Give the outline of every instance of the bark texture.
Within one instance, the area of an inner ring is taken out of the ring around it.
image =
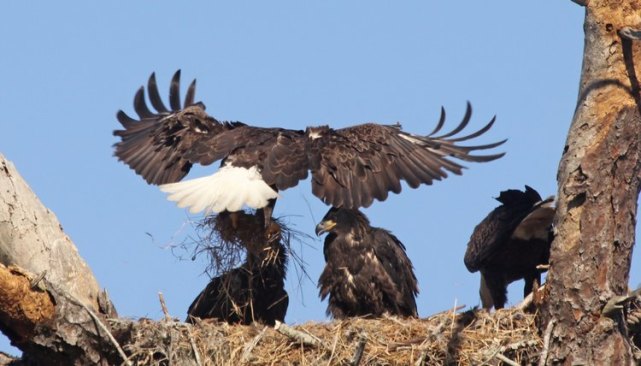
[[[114,316],[115,312],[105,293],[101,292],[97,282],[89,268],[79,255],[71,240],[65,235],[54,214],[43,206],[18,173],[13,165],[0,154],[0,329],[24,354],[24,359],[28,364],[47,365],[121,364],[122,358],[117,352],[117,348],[103,324],[99,313]]]
[[[109,338],[108,331],[101,317],[68,293],[47,280],[34,277],[16,266],[6,267],[0,264],[0,328],[23,353],[22,363],[26,364],[45,365],[110,365],[121,364],[123,358],[119,355],[114,341]]]
[[[13,165],[0,154],[0,262],[6,266],[15,265],[37,275],[44,274],[45,278],[55,283],[95,311],[99,310],[98,300],[101,292],[98,284],[91,270],[80,256],[75,246],[64,232],[55,215],[44,206],[21,177]]]
[[[552,245],[551,264],[546,287],[548,292],[542,313],[542,330],[550,336],[549,352],[543,355],[549,365],[628,365],[633,363],[631,349],[627,339],[621,312],[608,317],[602,314],[603,307],[613,297],[627,293],[631,255],[635,237],[637,202],[640,185],[641,159],[641,125],[638,83],[634,67],[641,68],[641,51],[638,46],[620,37],[618,31],[627,26],[638,27],[641,23],[641,3],[637,0],[591,0],[586,3],[584,55],[578,102],[558,172],[558,197],[555,240]]]

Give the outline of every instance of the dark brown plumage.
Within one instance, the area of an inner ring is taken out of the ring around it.
[[[503,308],[507,300],[507,284],[520,279],[525,279],[524,293],[526,297],[532,290],[535,283],[540,284],[540,275],[542,271],[536,266],[548,264],[550,247],[552,239],[552,220],[554,215],[553,198],[542,200],[539,194],[529,186],[525,186],[525,191],[515,190],[502,191],[497,199],[502,204],[489,213],[487,217],[476,226],[471,236],[464,259],[464,263],[470,272],[481,271],[481,287],[480,291],[483,308],[489,309],[493,306],[497,309]]]
[[[403,179],[413,188],[447,177],[447,171],[461,175],[463,167],[454,160],[485,162],[500,158],[504,154],[472,155],[474,151],[491,149],[500,145],[505,141],[475,146],[461,146],[457,143],[476,138],[489,130],[494,122],[494,118],[480,130],[464,136],[456,136],[469,124],[471,113],[469,102],[463,120],[453,131],[437,136],[444,124],[445,112],[441,109],[441,117],[435,129],[428,135],[415,135],[401,131],[400,125],[382,125],[370,123],[339,129],[332,129],[326,126],[310,127],[304,130],[252,127],[239,122],[221,122],[208,115],[202,102],[194,102],[195,81],[189,86],[184,103],[181,107],[179,94],[180,74],[179,70],[172,79],[170,90],[170,109],[160,99],[154,74],[149,78],[148,87],[150,103],[158,112],[153,112],[146,106],[143,86],[137,91],[133,107],[141,120],[135,120],[120,110],[116,116],[125,129],[113,131],[122,140],[115,144],[115,155],[139,174],[150,184],[163,184],[177,182],[187,174],[193,164],[209,165],[221,159],[221,168],[237,167],[255,171],[245,173],[253,179],[257,173],[266,186],[258,186],[254,180],[247,186],[233,182],[202,194],[204,183],[187,187],[172,185],[164,190],[173,194],[170,198],[197,211],[204,207],[236,211],[241,203],[254,208],[266,207],[265,214],[270,215],[277,191],[289,188],[308,176],[308,170],[312,175],[312,193],[329,205],[348,208],[368,207],[375,199],[385,201],[389,191],[400,193]],[[236,190],[253,190],[250,196]],[[227,193],[217,196],[222,189]]]
[[[327,313],[337,319],[358,316],[379,317],[384,314],[413,317],[418,317],[415,299],[418,292],[417,282],[410,259],[407,256],[404,245],[388,231],[380,228],[371,227],[366,216],[357,210],[341,208],[331,208],[316,229],[317,235],[328,232],[323,248],[326,264],[318,283],[321,299],[329,298]]]
[[[239,217],[234,219],[227,213],[223,213],[217,217],[217,228],[220,232],[221,240],[240,241],[247,251],[245,262],[239,267],[228,271],[210,281],[204,290],[197,296],[189,307],[187,321],[191,322],[195,318],[207,319],[211,318],[230,323],[250,324],[255,321],[273,326],[276,320],[283,322],[286,314],[289,299],[284,287],[287,257],[286,249],[282,242],[281,228],[275,221],[271,222],[268,228],[264,229],[261,212],[253,215],[242,212],[234,214]]]

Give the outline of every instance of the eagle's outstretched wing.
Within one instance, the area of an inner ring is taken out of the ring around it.
[[[188,173],[193,163],[200,163],[202,159],[216,161],[227,154],[230,147],[217,148],[211,145],[206,154],[195,150],[201,141],[245,125],[238,123],[222,123],[206,114],[204,103],[194,102],[195,90],[195,80],[189,85],[183,106],[181,106],[179,91],[180,79],[180,69],[172,77],[170,89],[170,110],[165,106],[160,97],[154,73],[150,77],[148,83],[149,100],[157,112],[152,112],[146,104],[144,87],[139,88],[134,99],[134,108],[140,119],[131,118],[121,110],[117,114],[117,118],[125,130],[114,130],[114,135],[121,137],[121,141],[115,144],[115,156],[128,165],[151,184],[161,184],[179,181]]]
[[[172,78],[169,95],[170,108],[166,107],[159,94],[154,73],[149,79],[147,87],[153,112],[146,103],[144,86],[140,88],[134,97],[134,108],[140,119],[133,119],[120,110],[116,116],[125,129],[113,131],[122,140],[115,144],[115,155],[142,176],[148,183],[162,185],[161,189],[182,207],[190,206],[193,213],[202,210],[236,210],[245,205],[255,208],[261,208],[278,195],[275,190],[283,190],[294,186],[312,171],[312,192],[324,202],[333,206],[351,208],[368,207],[374,199],[385,200],[389,191],[399,193],[401,189],[400,181],[405,180],[413,188],[445,178],[448,171],[460,175],[463,167],[453,159],[481,162],[497,159],[504,154],[473,155],[473,151],[493,148],[502,144],[505,140],[490,144],[460,147],[457,143],[479,137],[492,127],[494,119],[478,131],[464,136],[456,137],[468,124],[472,112],[469,104],[463,121],[451,132],[435,137],[445,123],[444,110],[434,132],[425,136],[402,132],[400,127],[370,123],[337,130],[326,127],[309,127],[306,131],[277,128],[252,127],[239,122],[221,122],[207,114],[203,103],[195,101],[195,80],[189,87],[182,106],[179,94],[180,70]],[[189,171],[193,164],[209,165],[220,160],[223,168],[210,177],[178,183]]]
[[[426,136],[410,134],[401,130],[399,125],[382,125],[370,123],[337,130],[327,129],[327,133],[318,138],[311,140],[310,159],[312,174],[313,193],[327,204],[337,207],[356,208],[370,206],[374,199],[384,201],[390,191],[398,194],[401,190],[400,180],[405,180],[412,188],[448,177],[446,171],[461,175],[463,167],[453,159],[475,162],[486,162],[501,158],[505,153],[486,155],[471,155],[474,151],[494,148],[504,143],[506,140],[484,145],[470,146],[461,146],[457,143],[478,137],[490,129],[494,122],[494,118],[480,130],[464,136],[455,136],[468,125],[471,115],[471,107],[468,102],[466,113],[461,123],[453,131],[439,136],[435,136],[443,127],[445,120],[445,111],[441,109],[441,117],[434,131]]]
[[[200,102],[195,103],[195,80],[189,85],[184,103],[181,107],[179,94],[180,78],[180,69],[172,78],[170,89],[170,109],[166,108],[159,94],[154,73],[150,76],[147,87],[151,104],[158,112],[152,112],[145,102],[144,86],[138,90],[134,99],[134,108],[140,119],[136,120],[119,111],[117,117],[125,129],[114,131],[114,135],[121,137],[122,141],[115,144],[115,155],[138,173],[150,184],[161,184],[177,182],[185,176],[194,163],[208,165],[224,159],[234,167],[250,168],[256,166],[266,184],[282,190],[293,186],[308,175],[307,157],[304,150],[304,132],[277,128],[264,128],[248,126],[240,122],[220,122],[206,113],[204,104]]]

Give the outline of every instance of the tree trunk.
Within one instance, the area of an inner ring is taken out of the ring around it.
[[[43,206],[18,173],[13,165],[0,154],[0,263],[0,330],[10,338],[13,344],[24,352],[24,359],[37,364],[62,365],[114,364],[122,362],[107,331],[99,326],[102,322],[98,317],[100,313],[113,316],[115,312],[105,294],[101,292],[97,282],[89,268],[79,255],[71,240],[65,235],[60,224],[52,213]]]
[[[613,314],[603,314],[602,309],[611,299],[627,294],[631,256],[634,243],[637,202],[640,187],[641,157],[641,125],[638,83],[634,68],[641,66],[641,48],[618,34],[621,28],[641,25],[641,3],[637,0],[589,0],[584,2],[586,13],[584,26],[585,46],[578,102],[558,172],[559,191],[555,224],[556,236],[552,246],[550,269],[546,286],[547,294],[541,314],[543,336],[549,339],[549,349],[542,355],[547,364],[580,365],[632,365],[632,353],[626,333],[622,314],[619,309]]]
[[[4,207],[0,212],[0,262],[6,266],[14,265],[34,274],[44,274],[45,278],[57,284],[93,310],[98,312],[99,306],[98,301],[100,288],[91,270],[79,255],[77,249],[65,233],[54,214],[44,207],[19,174],[13,165],[0,154],[0,207]]]

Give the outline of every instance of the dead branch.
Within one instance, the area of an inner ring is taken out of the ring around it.
[[[520,366],[519,364],[508,358],[501,353],[499,352],[497,353],[496,353],[494,357],[507,364],[513,366]]]
[[[619,31],[619,35],[630,40],[641,40],[641,30],[632,28],[630,27],[624,27]]]
[[[173,320],[170,315],[165,301],[164,296],[162,292],[158,292],[159,300],[161,307],[162,310],[166,321],[171,321]]]
[[[521,303],[516,306],[516,308],[523,311],[527,308],[531,306],[534,300],[535,296],[535,294],[539,292],[540,291],[544,291],[545,287],[545,285],[535,289],[523,299]]]
[[[193,351],[194,356],[197,366],[202,366],[202,364],[199,352],[192,333],[191,329],[188,329],[187,332],[189,339],[190,344]]]
[[[268,327],[264,327],[259,334],[254,337],[250,343],[249,343],[245,346],[241,360],[242,363],[249,362],[251,357],[251,354],[254,349],[260,341],[263,338]]]
[[[282,334],[299,343],[315,347],[322,348],[327,348],[322,341],[307,333],[294,329],[279,321],[276,321],[274,328],[277,331]]]
[[[34,277],[16,266],[6,267],[0,264],[0,329],[9,336],[13,343],[23,351],[26,359],[37,364],[62,365],[108,364],[124,362],[129,365],[126,355],[102,320],[93,310],[60,287],[50,282],[45,278],[40,280],[46,291],[31,286]]]
[[[77,300],[74,299],[78,305],[84,308],[87,312],[91,316],[98,326],[106,335],[111,343],[116,349],[121,357],[124,363],[129,366],[132,366],[132,364],[123,350],[113,336],[108,328],[104,324],[96,314],[88,307]]]
[[[351,364],[353,366],[357,366],[359,365],[363,355],[365,347],[367,343],[367,335],[363,333],[361,333],[358,338],[358,342],[357,345]]]
[[[541,353],[539,361],[539,366],[545,366],[547,360],[549,349],[550,341],[555,324],[555,320],[551,320],[548,324],[544,335],[543,347]]]
[[[101,290],[91,270],[79,255],[75,246],[64,232],[55,215],[44,206],[20,175],[13,164],[0,153],[0,187],[4,187],[0,191],[0,262],[6,266],[15,265],[31,273],[40,274],[51,282],[56,284],[96,312],[99,312],[98,299]]]

